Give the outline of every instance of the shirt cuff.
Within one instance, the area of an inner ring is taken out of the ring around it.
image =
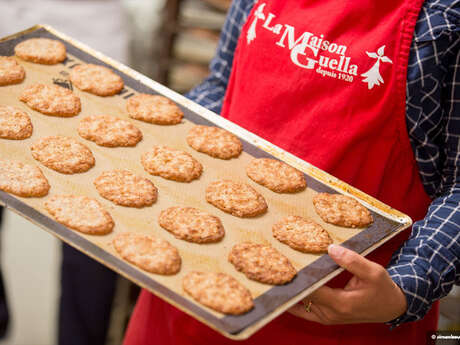
[[[431,282],[425,277],[417,272],[416,265],[410,264],[401,264],[392,266],[387,269],[391,278],[402,290],[406,297],[407,305],[407,309],[405,313],[399,317],[386,323],[393,328],[405,323],[415,321],[422,319],[431,308],[431,304],[426,297],[428,295],[431,288]]]

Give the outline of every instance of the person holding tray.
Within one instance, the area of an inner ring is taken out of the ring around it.
[[[365,258],[338,245],[329,246],[329,256],[347,271],[308,297],[305,306],[297,305],[274,320],[242,344],[424,344],[427,332],[437,330],[438,300],[449,292],[453,285],[460,283],[460,246],[459,241],[460,205],[460,1],[435,0],[339,1],[234,0],[222,32],[217,54],[211,63],[211,74],[204,82],[189,93],[188,97],[267,140],[410,216],[416,221],[412,229],[400,234]],[[126,334],[125,345],[172,344],[229,344],[233,342],[145,291],[141,295]]]

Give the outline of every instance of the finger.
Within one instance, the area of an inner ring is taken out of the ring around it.
[[[315,305],[321,305],[332,306],[336,305],[341,302],[343,294],[343,289],[334,289],[326,286],[322,286],[307,297],[307,301],[308,300],[312,301]]]
[[[324,309],[326,309],[322,306],[319,306],[313,303],[312,303],[310,307],[311,312],[315,314],[317,318],[321,320],[320,323],[325,324],[330,324],[330,322],[325,313],[324,314]]]
[[[293,306],[288,310],[288,311],[292,314],[303,319],[314,322],[323,323],[323,321],[313,310],[310,312],[306,312],[305,308],[303,305],[297,304]]]
[[[337,324],[346,322],[352,310],[352,306],[351,293],[342,289],[333,289],[323,286],[308,297],[308,299],[312,301],[312,307],[314,306],[318,309],[314,312],[323,320],[325,320],[329,323]]]
[[[361,279],[369,279],[375,272],[380,270],[381,266],[369,260],[353,251],[338,245],[331,244],[328,248],[328,254],[335,262],[348,271]]]

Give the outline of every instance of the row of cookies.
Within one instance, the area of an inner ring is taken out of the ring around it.
[[[104,171],[94,182],[95,187],[102,197],[120,206],[135,207],[151,206],[157,199],[158,191],[152,182],[127,170]],[[224,229],[219,219],[202,211],[189,207],[171,207],[160,214],[159,225],[169,231],[177,238],[199,243],[218,242],[224,235]],[[288,216],[273,226],[273,236],[278,240],[297,250],[308,253],[323,253],[331,242],[331,238],[325,229],[311,219],[294,216]],[[41,197],[47,195],[50,185],[40,169],[36,166],[14,161],[0,160],[0,190],[25,197]],[[64,173],[75,172],[86,169],[94,161],[91,155],[92,162],[85,159],[86,146],[82,146],[81,150],[66,150],[64,145],[64,150],[59,152],[50,147],[45,150],[36,151],[34,157],[52,169]],[[327,194],[319,193],[314,198],[314,208],[325,221],[335,223],[349,220],[340,209],[346,207],[350,200],[345,199],[330,206],[330,198]],[[216,192],[216,185],[226,184],[227,188],[230,182],[225,180],[212,183],[206,190],[208,201],[214,205],[214,201],[224,201],[229,192],[228,188]],[[368,216],[367,209],[352,202],[349,207],[352,211],[348,215],[360,219]],[[244,192],[244,187],[234,192],[230,191],[230,199],[234,201],[243,199],[238,197],[240,191]],[[250,200],[245,196],[249,203],[257,202],[257,199]],[[79,159],[71,161],[76,155]],[[33,145],[32,150],[36,149],[37,145]],[[75,141],[74,145],[82,145]],[[249,209],[257,210],[256,206]],[[337,215],[332,212],[335,208]],[[230,205],[229,209],[235,209]]]
[[[248,185],[227,181],[218,181],[207,188],[206,197],[209,202],[225,211],[238,216],[253,216],[263,213],[267,208],[264,198]],[[247,170],[248,176],[255,181],[277,192],[294,192],[304,189],[306,185],[303,174],[281,162],[261,159],[253,161]],[[241,142],[230,133],[214,127],[196,126],[187,137],[187,142],[196,150],[218,158],[227,159],[238,156],[242,150]],[[178,181],[188,182],[184,177],[173,175],[174,171],[180,171],[181,159],[176,159],[171,169],[162,169],[161,164],[154,160],[158,156],[180,156],[173,151],[162,148],[154,148],[153,153],[142,155],[142,162],[146,170],[153,174]],[[111,146],[114,141],[113,138],[120,138],[120,135],[109,134],[101,136],[101,130],[91,133],[91,124],[98,121],[104,125],[111,122],[109,118],[94,118],[90,121],[86,121],[85,131],[79,129],[79,134],[86,139],[92,140],[103,146]],[[186,171],[185,176],[191,176],[189,180],[196,178],[201,174],[202,166],[188,154],[180,151],[193,159],[191,171]],[[239,270],[243,271],[247,265],[243,263]],[[249,200],[245,205],[241,205],[243,199]],[[278,175],[285,176],[281,180]],[[261,245],[250,244],[257,247]],[[293,236],[287,236],[288,240]],[[244,251],[248,251],[247,245]],[[130,103],[128,100],[128,109]]]
[[[54,85],[35,84],[25,89],[21,98],[26,103],[33,109],[45,114],[65,117],[77,115],[81,110],[81,103],[79,97],[73,94],[70,90]],[[180,123],[183,116],[182,111],[175,104],[163,96],[140,94],[129,99],[127,105],[127,112],[132,118],[152,123],[164,125]],[[92,64],[84,64],[73,67],[70,77],[71,82],[79,89],[99,96],[110,96],[119,93],[124,87],[123,79],[109,68]],[[23,60],[35,63],[50,65],[65,61],[67,56],[65,45],[59,41],[45,38],[34,38],[23,41],[14,47],[15,55]],[[21,83],[25,78],[25,70],[14,58],[0,55],[0,86],[11,85]]]

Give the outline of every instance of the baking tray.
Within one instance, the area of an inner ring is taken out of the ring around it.
[[[273,223],[288,215],[308,216],[320,223],[331,235],[334,241],[365,256],[412,224],[410,218],[360,191],[223,118],[160,84],[45,25],[37,25],[31,28],[0,40],[0,55],[14,55],[14,46],[23,40],[35,37],[44,37],[61,40],[66,46],[69,57],[63,63],[51,66],[39,65],[18,60],[27,72],[24,83],[0,88],[0,104],[14,105],[30,113],[34,129],[32,137],[22,141],[0,140],[0,159],[15,159],[41,166],[52,187],[46,198],[23,198],[0,192],[0,203],[64,241],[226,336],[233,339],[246,339],[277,316],[343,271],[327,256],[300,253],[274,239],[271,233]],[[191,270],[221,271],[231,274],[246,286],[253,294],[255,307],[248,313],[238,316],[223,315],[199,304],[185,294],[181,287],[182,277]],[[160,276],[145,272],[119,258],[111,244],[114,234],[127,230],[143,233],[152,233],[167,240],[178,248],[183,260],[181,271],[176,276]],[[232,245],[245,240],[271,245],[288,257],[298,271],[296,278],[284,286],[271,286],[249,280],[226,260]],[[53,194],[76,194],[97,198],[111,214],[116,224],[113,233],[105,236],[90,236],[69,229],[50,218],[44,208],[44,200]],[[157,225],[157,216],[161,210],[174,205],[197,207],[220,217],[226,230],[226,237],[220,243],[201,245],[178,240]],[[113,168],[127,168],[152,180],[159,190],[159,201],[151,207],[136,209],[117,206],[99,196],[91,182],[102,172]],[[58,134],[71,136],[84,143],[91,149],[96,159],[96,166],[85,173],[72,175],[60,174],[41,165],[32,158],[28,147],[39,137]],[[204,193],[206,185],[219,178],[229,178],[249,183],[264,196],[269,206],[268,214],[250,219],[243,219],[231,216],[206,203]],[[166,144],[189,152],[203,164],[204,172],[200,179],[187,184],[170,181],[148,175],[140,165],[140,155],[155,144]],[[143,131],[144,139],[134,148],[105,148],[80,138],[76,131],[79,120],[85,116],[99,113],[107,113],[130,121]],[[43,115],[30,109],[18,100],[21,89],[33,82],[54,83],[71,89],[82,99],[82,112],[74,118],[60,118]],[[375,221],[370,227],[362,229],[348,229],[325,223],[313,211],[311,199],[318,192],[337,192],[354,197],[371,210]],[[304,172],[308,186],[306,190],[295,194],[277,194],[251,181],[245,174],[245,166],[255,157],[267,157],[279,159]],[[223,161],[192,150],[185,142],[186,133],[195,124],[219,126],[235,134],[242,140],[244,151],[239,158]],[[130,119],[125,110],[126,100],[139,92],[164,95],[178,104],[184,112],[184,122],[175,126],[158,126]],[[68,79],[69,71],[79,63],[93,63],[107,66],[115,70],[125,81],[125,87],[118,96],[100,97],[83,92],[73,87]]]

